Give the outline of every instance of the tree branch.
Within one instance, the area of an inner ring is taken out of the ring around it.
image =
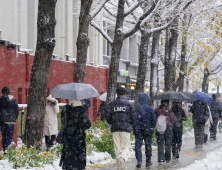
[[[149,10],[148,10],[140,17],[138,21],[134,27],[127,29],[129,30],[124,31],[124,38],[126,38],[134,34],[139,29],[142,22],[146,23],[145,22],[144,20],[151,18],[151,15],[152,17],[154,11],[156,10],[159,5],[161,1],[162,0],[155,0],[155,1]],[[148,16],[150,17],[147,17]]]
[[[152,29],[147,32],[152,33],[153,33],[157,31],[161,31],[165,29],[170,26],[170,25],[174,20],[176,17],[174,17],[170,22],[163,26],[162,26],[155,28]]]
[[[113,41],[105,31],[98,25],[92,20],[90,23],[91,27],[92,26],[103,35],[103,36],[112,46]]]
[[[141,5],[143,1],[140,0],[139,2],[138,0],[135,2],[125,11],[124,16],[125,17],[132,13],[135,9]],[[128,2],[127,3],[128,5]]]
[[[132,14],[136,22],[138,19],[138,18],[135,13],[136,12],[132,11]],[[128,6],[129,7],[130,7],[130,3],[129,0],[126,0],[126,2]]]
[[[118,16],[116,14],[111,11],[105,6],[104,5],[104,9],[108,12],[108,14],[116,18]],[[125,21],[131,24],[134,24],[137,23],[132,20],[130,20],[126,18]]]
[[[90,12],[91,20],[100,12],[103,7],[109,0],[101,0],[99,4],[94,10]]]

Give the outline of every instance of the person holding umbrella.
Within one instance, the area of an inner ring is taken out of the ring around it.
[[[171,154],[172,136],[172,129],[177,119],[174,113],[170,108],[169,104],[169,100],[161,100],[161,104],[158,109],[155,110],[157,119],[157,128],[156,135],[157,139],[158,157],[158,163],[161,165],[166,161],[168,165],[171,161]],[[162,129],[164,131],[159,131]]]
[[[85,131],[91,127],[91,122],[88,116],[87,106],[84,106],[82,100],[78,101],[73,100],[69,100],[69,104],[65,105],[63,109],[61,115],[61,120],[63,127],[64,131],[63,132],[63,136],[64,140],[62,153],[60,162],[60,166],[62,166],[62,169],[71,170],[75,170],[73,169],[80,170],[85,169],[86,163],[86,146],[85,137],[86,139]]]
[[[181,106],[180,108],[180,103],[178,102],[173,102],[173,105],[172,110],[177,118],[177,122],[174,124],[173,128],[172,132],[173,130],[172,145],[172,149],[173,157],[177,159],[179,158],[179,153],[181,149],[182,143],[183,126],[182,121],[186,121],[187,117],[183,109],[182,108]]]
[[[216,140],[216,135],[217,125],[219,117],[220,114],[221,116],[221,111],[222,111],[219,105],[219,102],[217,102],[217,98],[216,94],[213,94],[212,97],[215,102],[214,103],[210,103],[209,106],[211,111],[213,122],[213,124],[211,124],[210,131],[210,138],[213,138],[211,139]]]
[[[199,100],[195,100],[193,104],[190,109],[190,112],[193,113],[193,118],[192,116],[193,122],[194,131],[195,139],[195,143],[196,147],[201,148],[204,142],[204,130],[205,124],[209,116],[208,109],[205,103]]]
[[[105,105],[105,99],[99,98],[101,101],[101,103],[98,110],[97,117],[99,118],[101,114],[101,116],[100,120],[102,121],[106,120],[106,116]],[[100,97],[106,94],[108,93],[102,93],[102,95]]]

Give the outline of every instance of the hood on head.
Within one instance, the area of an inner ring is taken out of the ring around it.
[[[141,104],[149,104],[150,100],[149,96],[145,93],[141,93],[139,96],[138,103]]]

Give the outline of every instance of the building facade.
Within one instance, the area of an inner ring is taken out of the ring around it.
[[[38,0],[0,0],[0,16],[5,16],[0,18],[0,39],[6,39],[17,44],[21,44],[21,49],[32,49],[33,53],[35,52],[37,33],[37,26],[38,4]],[[65,55],[70,56],[70,60],[75,60],[77,51],[76,48],[76,42],[78,34],[78,19],[80,11],[80,0],[57,0],[56,11],[56,25],[55,32],[56,46],[53,53],[60,59],[65,60]],[[134,85],[136,81],[139,58],[139,48],[140,34],[136,33],[130,37],[124,40],[124,41],[121,53],[121,57],[119,65],[119,71],[118,80],[119,86],[124,85],[133,93],[132,83]],[[111,57],[111,47],[99,32],[90,26],[89,32],[90,44],[88,51],[87,63],[95,66],[104,65],[109,65]],[[94,18],[94,21],[102,27],[112,38],[115,24],[115,19],[110,16],[103,10]],[[147,68],[147,81],[149,81],[149,75],[150,71]],[[97,4],[95,0],[92,9],[96,7]]]

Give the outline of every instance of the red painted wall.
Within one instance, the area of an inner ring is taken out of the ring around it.
[[[8,50],[6,46],[2,46],[0,49],[0,89],[5,86],[9,87],[11,91],[11,95],[13,95],[17,100],[19,104],[26,104],[27,102],[29,83],[31,71],[34,56],[24,53],[19,52],[17,55],[15,50]],[[69,83],[73,82],[74,78],[75,63],[72,61],[66,61],[58,59],[52,59],[51,63],[50,70],[48,85],[48,90],[51,90],[55,85]],[[108,69],[103,67],[99,67],[87,66],[86,71],[85,84],[92,84],[97,90],[100,95],[102,92],[106,92],[108,79],[107,78]],[[89,109],[89,116],[92,121],[96,120],[97,111],[100,103],[100,100],[97,98],[90,98],[91,106]],[[17,145],[17,125],[14,132],[13,140]],[[66,103],[66,99],[59,99],[59,102]],[[2,144],[0,141],[0,151],[2,148]]]

